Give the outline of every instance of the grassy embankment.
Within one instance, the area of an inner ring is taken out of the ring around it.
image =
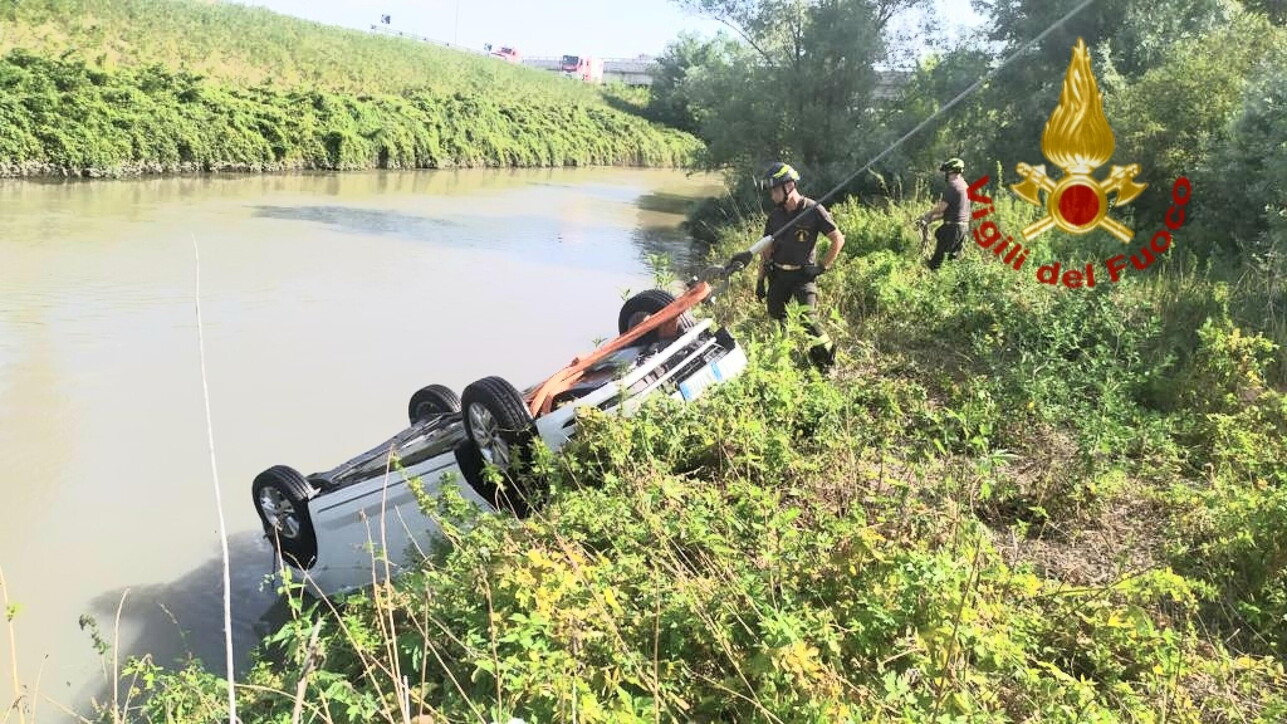
[[[966,259],[931,275],[920,264],[907,220],[929,203],[882,209],[843,204],[835,212],[850,241],[839,267],[820,282],[844,353],[836,376],[826,380],[799,366],[799,347],[772,332],[750,294],[749,275],[709,310],[751,346],[752,369],[687,407],[660,401],[629,421],[587,417],[584,434],[560,456],[539,458],[535,468],[552,486],[540,515],[519,524],[502,516],[478,517],[450,499],[426,503],[444,522],[450,543],[409,576],[293,621],[268,642],[274,653],[246,675],[240,693],[245,721],[404,722],[403,709],[425,721],[628,722],[634,721],[893,722],[1282,721],[1287,715],[1287,537],[1287,396],[1266,381],[1270,341],[1238,331],[1229,310],[1245,290],[1208,284],[1200,275],[1160,267],[1088,293],[1038,285],[971,247]],[[132,696],[123,721],[219,722],[224,685],[195,664],[180,674],[162,674],[147,661],[128,668]],[[717,252],[723,258],[758,235],[757,221],[723,231]],[[1002,229],[1017,229],[1032,213],[1001,200]]]
[[[0,175],[103,175],[191,171],[579,165],[682,165],[701,144],[689,135],[654,125],[611,107],[601,90],[545,72],[419,42],[324,26],[251,7],[170,0],[123,0],[107,3],[72,0],[27,0],[0,8]]]

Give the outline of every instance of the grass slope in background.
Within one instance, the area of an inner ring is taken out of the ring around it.
[[[228,85],[314,88],[352,93],[396,93],[409,89],[426,89],[441,94],[486,94],[495,99],[534,99],[595,103],[601,98],[596,88],[543,71],[411,40],[394,38],[321,24],[235,3],[192,0],[5,0],[0,5],[0,52],[20,47],[50,57],[72,51],[99,69],[136,68],[159,63],[172,70],[184,70]],[[373,22],[379,8],[371,9]],[[434,35],[431,28],[421,34]]]
[[[11,49],[0,60],[0,176],[53,175],[110,175],[188,171],[395,168],[436,168],[456,166],[685,165],[701,146],[694,137],[653,124],[609,106],[608,93],[619,106],[639,99],[622,91],[603,90],[545,72],[416,42],[333,28],[244,6],[163,0],[126,0],[104,3],[69,0],[28,0],[0,6],[0,50]]]
[[[430,90],[408,91],[400,95],[353,95],[320,90],[220,87],[183,73],[173,74],[158,67],[110,72],[94,70],[80,62],[44,59],[20,50],[0,58],[0,175],[67,174],[103,175],[178,171],[394,168],[433,168],[456,166],[683,165],[701,145],[696,139],[599,104],[505,99],[491,95],[444,94]]]

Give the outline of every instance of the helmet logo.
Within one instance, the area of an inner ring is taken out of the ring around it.
[[[1025,240],[1030,240],[1055,226],[1069,233],[1085,234],[1100,227],[1127,244],[1134,236],[1133,231],[1108,215],[1108,194],[1116,193],[1115,205],[1123,206],[1135,198],[1148,186],[1133,179],[1142,169],[1135,163],[1122,167],[1113,165],[1106,181],[1096,180],[1091,174],[1111,158],[1116,142],[1103,110],[1103,100],[1091,68],[1088,50],[1083,40],[1079,38],[1066,73],[1059,102],[1044,126],[1041,144],[1042,154],[1066,173],[1061,180],[1055,181],[1046,175],[1044,164],[1034,167],[1022,162],[1015,168],[1025,180],[1010,187],[1021,199],[1033,205],[1046,207],[1048,215],[1021,230]],[[1045,192],[1044,204],[1040,192]]]

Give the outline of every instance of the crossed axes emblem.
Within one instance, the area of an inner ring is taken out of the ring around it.
[[[1020,162],[1016,169],[1025,180],[1011,186],[1015,193],[1027,202],[1048,208],[1046,216],[1023,229],[1022,233],[1026,241],[1056,226],[1073,233],[1085,233],[1099,226],[1126,244],[1134,236],[1134,231],[1107,215],[1109,207],[1107,197],[1109,193],[1116,193],[1114,206],[1126,205],[1148,186],[1133,179],[1141,170],[1139,164],[1131,164],[1125,167],[1113,165],[1108,178],[1102,183],[1087,173],[1070,173],[1057,182],[1047,176],[1044,164],[1033,166]],[[1042,191],[1046,193],[1045,203],[1039,198]]]

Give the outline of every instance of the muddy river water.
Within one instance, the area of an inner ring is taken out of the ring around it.
[[[272,622],[276,595],[261,582],[274,564],[250,500],[250,482],[259,471],[280,462],[307,472],[327,469],[402,429],[409,394],[432,381],[460,390],[478,377],[499,373],[523,387],[613,334],[623,293],[653,286],[648,257],[660,253],[682,268],[697,254],[677,227],[687,199],[719,193],[718,179],[663,170],[561,169],[442,171],[186,178],[58,183],[0,180],[0,565],[9,601],[21,605],[9,631],[0,629],[0,710],[14,700],[11,650],[26,693],[79,708],[106,686],[103,663],[77,621],[90,614],[124,655],[150,652],[166,664],[191,652],[223,673],[220,549],[196,323],[194,243],[200,254],[200,294],[214,444],[232,557],[234,636],[240,659]],[[45,700],[39,719],[58,722],[66,716]]]

